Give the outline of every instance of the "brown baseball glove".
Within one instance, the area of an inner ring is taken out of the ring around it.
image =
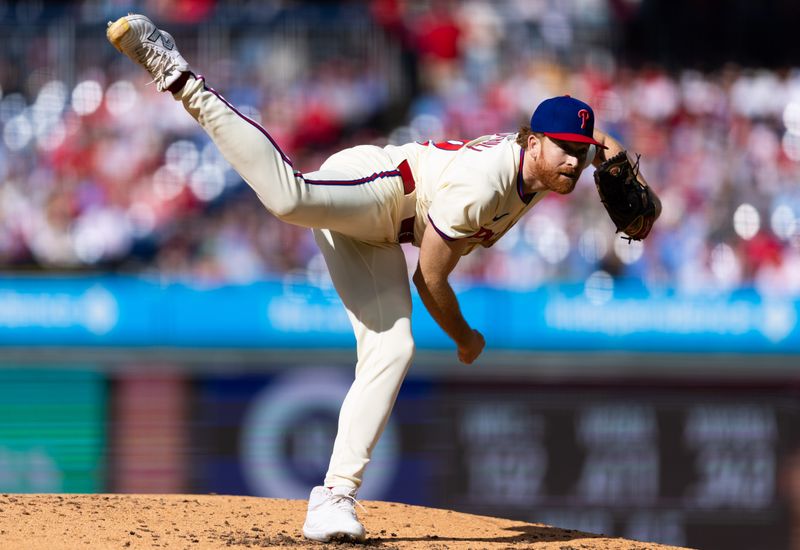
[[[635,164],[631,165],[626,152],[624,151],[602,163],[596,170],[594,176],[597,189],[603,204],[616,227],[617,232],[624,232],[629,240],[641,240],[648,236],[657,216],[656,205],[651,190],[637,179],[639,163],[639,155]]]

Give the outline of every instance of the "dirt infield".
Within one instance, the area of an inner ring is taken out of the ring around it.
[[[307,503],[303,501],[209,495],[18,495],[1,494],[0,499],[0,548],[40,550],[95,548],[149,549],[158,548],[199,550],[204,549],[273,547],[318,548],[357,548],[363,546],[385,549],[500,549],[519,548],[565,550],[605,549],[624,550],[648,550],[676,548],[662,545],[611,538],[542,525],[393,503],[364,501],[368,513],[360,512],[360,516],[369,534],[365,545],[312,543],[303,538],[300,531]]]

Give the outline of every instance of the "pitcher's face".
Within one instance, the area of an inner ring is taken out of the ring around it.
[[[572,192],[585,166],[587,156],[590,145],[586,143],[562,141],[543,136],[539,143],[539,153],[535,161],[536,173],[540,182],[550,190],[562,194],[567,194]]]

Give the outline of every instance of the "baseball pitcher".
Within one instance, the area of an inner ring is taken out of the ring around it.
[[[587,164],[595,163],[598,192],[619,230],[632,239],[645,238],[660,211],[660,203],[619,143],[594,128],[594,115],[590,105],[569,96],[554,97],[538,105],[528,126],[516,133],[485,136],[471,141],[428,142],[382,147],[362,145],[333,154],[316,172],[300,173],[265,128],[243,115],[193,71],[178,51],[171,36],[142,15],[127,15],[108,25],[107,37],[115,47],[149,72],[159,91],[168,91],[197,120],[232,166],[252,188],[266,209],[281,220],[312,229],[353,327],[357,342],[356,377],[341,407],[337,435],[324,484],[311,491],[303,534],[311,540],[326,541],[336,538],[365,539],[365,530],[355,515],[355,497],[372,452],[384,428],[415,351],[411,328],[411,295],[401,243],[410,242],[421,249],[413,281],[427,310],[455,343],[459,360],[469,365],[484,349],[484,337],[464,319],[448,277],[461,257],[479,246],[489,247],[549,193],[570,194]]]

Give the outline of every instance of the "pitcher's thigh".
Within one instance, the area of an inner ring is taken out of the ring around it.
[[[348,236],[359,242],[397,242],[397,229],[394,221],[397,217],[396,209],[403,194],[403,183],[398,171],[360,172],[354,169],[327,167],[318,171],[304,175],[304,200],[297,213],[302,213],[307,223],[301,224],[314,228],[327,229],[332,232]],[[293,222],[292,216],[285,220]]]
[[[330,230],[314,230],[315,239],[326,261],[333,283],[349,314],[358,338],[363,336],[360,332],[384,333],[397,325],[402,320],[401,326],[407,326],[410,338],[411,297],[405,258],[399,243],[376,245],[363,242]]]

